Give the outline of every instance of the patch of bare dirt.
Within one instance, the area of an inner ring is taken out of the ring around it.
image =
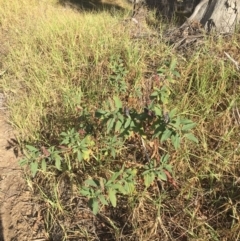
[[[14,145],[14,135],[11,128],[7,123],[6,116],[6,112],[3,104],[4,100],[4,96],[0,92],[0,201],[1,205],[0,220],[0,241],[35,241],[46,240],[43,231],[43,222],[39,208],[35,203],[32,193],[24,179],[24,174],[18,164],[16,153],[11,145]]]

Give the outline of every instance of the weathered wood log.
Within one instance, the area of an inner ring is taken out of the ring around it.
[[[206,29],[204,30],[210,31],[214,30],[220,33],[233,33],[237,25],[240,21],[240,1],[238,0],[201,0],[199,4],[196,6],[194,11],[187,21],[183,24],[185,25],[189,25],[187,24],[194,22],[198,22]]]

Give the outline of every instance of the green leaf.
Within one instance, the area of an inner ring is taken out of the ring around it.
[[[92,179],[89,179],[84,182],[86,185],[87,185],[95,187],[98,187],[97,183]]]
[[[125,122],[124,121],[124,116],[120,113],[118,113],[118,118],[121,123]]]
[[[133,122],[135,121],[131,121],[130,126],[132,128],[136,127],[135,123]]]
[[[145,175],[144,176],[144,183],[147,188],[152,184],[155,178],[155,174],[152,172],[149,173]]]
[[[115,172],[111,177],[109,181],[108,181],[106,185],[107,185],[115,181],[122,173],[120,170],[119,172]]]
[[[176,67],[177,62],[176,59],[172,59],[170,66],[170,69],[171,71],[175,69]]]
[[[107,125],[107,133],[108,133],[112,130],[115,120],[115,118],[112,118],[108,120]]]
[[[125,130],[127,128],[128,128],[131,123],[131,121],[132,121],[130,117],[128,117],[124,125]]]
[[[178,116],[176,119],[172,120],[172,122],[170,123],[172,127],[176,128],[174,129],[180,130],[180,120]]]
[[[104,205],[108,205],[108,203],[104,196],[103,195],[99,195],[98,197],[102,204]]]
[[[129,183],[131,182],[125,182],[124,188],[126,192],[126,194],[130,194],[134,192],[135,188],[135,186],[133,182]]]
[[[92,205],[91,204],[93,213],[95,216],[98,212],[99,208],[98,200],[95,198],[94,197],[91,201]]]
[[[176,135],[172,135],[171,138],[172,143],[175,149],[177,150],[180,146],[180,137],[177,133]]]
[[[18,162],[21,167],[27,164],[28,162],[28,160],[26,159],[20,159],[22,160],[18,160],[20,161]]]
[[[45,159],[43,159],[41,165],[42,170],[45,172],[46,172],[46,163]]]
[[[38,152],[39,150],[34,147],[30,145],[26,145],[26,147],[29,151],[34,152]]]
[[[65,132],[63,132],[59,135],[62,136],[66,136],[68,134]]]
[[[180,122],[181,124],[186,125],[186,124],[190,124],[195,123],[188,119],[181,119]]]
[[[160,94],[159,93],[158,91],[154,91],[151,95],[151,97],[156,97]]]
[[[90,196],[90,194],[91,194],[89,189],[87,188],[83,188],[80,190],[80,194],[82,194],[84,196]]]
[[[177,108],[172,109],[169,113],[169,115],[170,119],[171,119],[175,116],[177,112]]]
[[[164,181],[167,181],[167,177],[165,172],[163,171],[162,171],[158,173],[158,178]]]
[[[62,140],[61,145],[65,145],[64,144],[68,145],[69,143],[69,138],[66,138]]]
[[[58,170],[61,171],[61,160],[60,156],[57,156],[55,159],[55,165]]]
[[[124,188],[121,184],[118,183],[111,186],[111,188],[112,188],[119,191],[121,193],[125,195],[126,194],[126,190]]]
[[[179,72],[175,70],[173,70],[172,73],[173,75],[179,78],[181,76]]]
[[[108,190],[108,195],[111,203],[113,207],[116,207],[117,200],[116,197],[116,191],[111,188]]]
[[[164,165],[164,169],[165,169],[170,173],[172,173],[172,166],[170,165]]]
[[[166,73],[166,69],[164,68],[159,68],[158,71],[160,73]]]
[[[154,109],[155,114],[158,116],[162,117],[162,110],[159,106],[155,106]]]
[[[113,97],[115,104],[115,106],[119,109],[123,108],[122,107],[122,103],[120,99],[118,98],[120,97],[115,96]]]
[[[198,139],[193,135],[195,134],[189,133],[185,134],[184,133],[184,137],[185,137],[189,140],[194,142],[198,144],[199,143]]]
[[[197,124],[195,123],[189,123],[191,124],[187,124],[183,125],[182,130],[182,131],[186,131],[191,129],[195,127]]]
[[[164,94],[161,95],[161,100],[163,104],[167,104],[168,102],[168,96]]]
[[[32,162],[30,165],[31,173],[32,171],[32,175],[34,178],[36,174],[38,169],[38,163],[36,162]]]
[[[161,140],[160,138],[161,143],[165,141],[169,138],[170,138],[170,137],[172,133],[173,132],[169,129],[166,129],[161,136]]]
[[[111,154],[114,159],[116,158],[116,150],[113,148],[111,148]]]
[[[175,126],[178,130],[180,127],[180,117],[178,115],[177,118],[175,120]]]
[[[161,162],[163,163],[167,163],[168,160],[170,156],[171,155],[167,154],[161,157]]]
[[[107,112],[103,110],[99,109],[96,111],[97,116],[98,115],[105,115]]]
[[[89,149],[85,150],[82,151],[82,156],[83,160],[88,161],[89,161],[90,157],[92,153],[93,152]]]
[[[122,122],[119,120],[118,120],[115,126],[115,132],[119,132],[120,129],[122,125]]]

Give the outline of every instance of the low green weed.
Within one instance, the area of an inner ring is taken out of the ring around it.
[[[73,171],[72,166],[87,172],[85,176],[91,176],[82,182],[82,186],[79,190],[81,194],[89,199],[89,205],[92,209],[94,214],[98,213],[101,206],[110,204],[116,208],[118,195],[131,195],[134,191],[139,180],[143,179],[145,188],[151,187],[155,180],[168,181],[168,177],[172,175],[172,167],[169,163],[170,154],[171,149],[169,145],[171,142],[176,150],[180,147],[181,142],[184,138],[197,143],[197,139],[190,130],[195,127],[196,123],[177,114],[177,108],[167,111],[167,106],[171,97],[171,84],[175,82],[174,79],[179,77],[179,73],[175,70],[176,62],[174,59],[169,65],[169,69],[165,68],[160,68],[157,73],[156,78],[159,82],[157,87],[153,87],[153,90],[149,97],[150,102],[140,111],[130,107],[125,107],[118,96],[114,96],[106,102],[106,108],[96,110],[94,117],[89,113],[84,115],[88,117],[85,121],[95,126],[94,133],[87,133],[85,129],[75,130],[74,128],[60,134],[61,139],[59,146],[52,146],[48,148],[42,147],[42,151],[28,144],[26,158],[20,161],[21,165],[29,164],[34,177],[39,169],[46,171],[48,165],[54,164],[58,171],[64,171],[63,166],[68,171]],[[135,160],[130,161],[129,168],[125,167],[125,157],[119,149],[127,149],[131,152],[135,150],[143,149],[141,160],[139,163]],[[165,151],[160,151],[158,148],[166,143]],[[123,80],[124,76],[122,75],[114,80]],[[101,142],[100,146],[96,147],[96,142]],[[136,143],[132,146],[130,144],[131,140]],[[155,154],[150,146],[155,147]],[[109,162],[110,167],[106,168]],[[100,174],[104,173],[105,177]]]

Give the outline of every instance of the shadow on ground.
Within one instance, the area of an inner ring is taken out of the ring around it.
[[[5,241],[3,233],[3,229],[1,215],[0,217],[0,241]]]
[[[63,6],[69,6],[75,8],[79,10],[88,11],[106,11],[125,10],[122,7],[113,2],[114,3],[104,3],[100,0],[59,0],[59,3]]]

